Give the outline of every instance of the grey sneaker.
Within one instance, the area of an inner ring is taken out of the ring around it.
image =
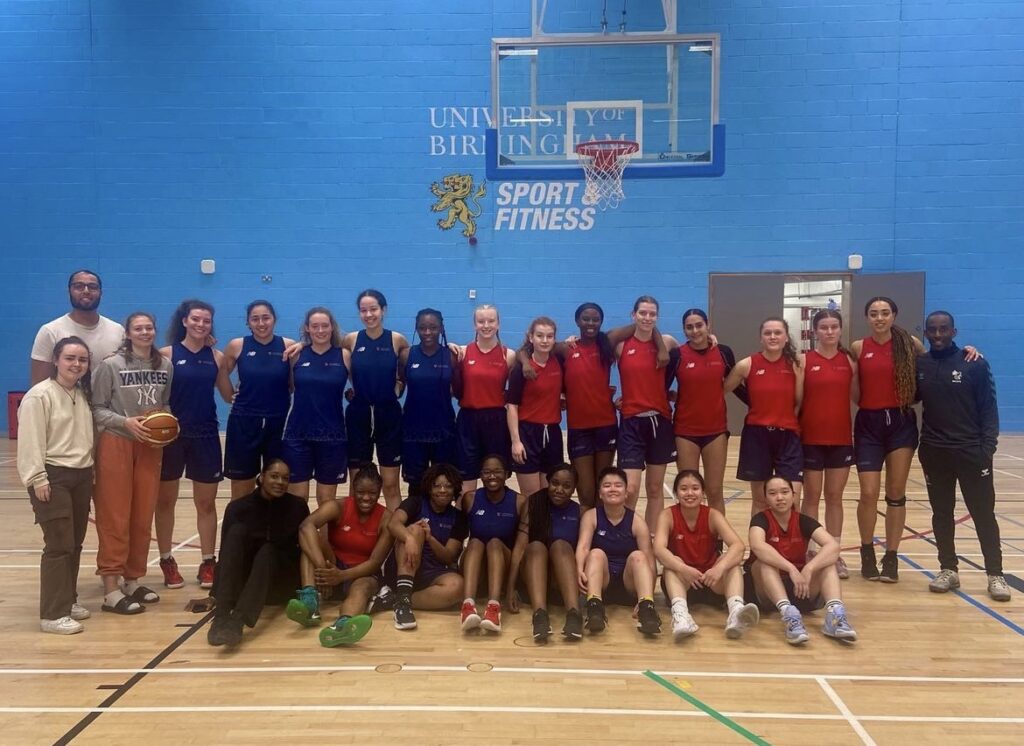
[[[960,588],[961,583],[957,571],[948,569],[943,569],[936,576],[929,584],[929,590],[936,593],[943,593]]]
[[[988,575],[988,593],[993,600],[1004,602],[1009,601],[1011,596],[1009,587],[1005,579],[1002,575]]]

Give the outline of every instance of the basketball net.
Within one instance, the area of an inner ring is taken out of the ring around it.
[[[586,183],[582,201],[584,205],[598,207],[603,211],[610,208],[617,208],[625,196],[622,187],[622,177],[634,154],[638,152],[638,143],[630,141],[595,141],[581,143],[574,148],[580,164],[584,171]]]

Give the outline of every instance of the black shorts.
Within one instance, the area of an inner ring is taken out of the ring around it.
[[[698,436],[684,435],[676,434],[676,437],[686,440],[692,443],[702,450],[723,435],[728,439],[730,433],[727,431],[722,432],[709,435]]]
[[[659,413],[624,417],[620,423],[618,441],[618,466],[623,469],[643,469],[648,465],[663,465],[675,462],[676,454],[674,436],[671,421]]]
[[[918,442],[918,431],[916,413],[913,409],[890,408],[877,410],[860,409],[856,415],[854,425],[854,446],[856,466],[859,472],[880,472],[884,464],[885,456],[892,451],[902,448],[916,449]]]
[[[194,482],[203,483],[219,483],[222,479],[222,454],[219,434],[195,438],[181,437],[163,448],[160,480],[167,481],[180,479],[183,475]]]
[[[505,407],[498,408],[474,409],[463,408],[459,410],[456,421],[457,440],[459,460],[458,465],[465,481],[479,478],[482,460],[489,454],[497,454],[503,458],[506,465],[510,465],[511,440],[509,434]]]
[[[615,452],[618,434],[618,426],[616,422],[606,426],[591,428],[569,428],[568,433],[568,455],[571,460],[593,455],[600,452]]]
[[[285,417],[262,417],[231,413],[228,418],[226,432],[224,460],[224,476],[229,479],[238,480],[252,479],[259,474],[263,466],[271,460],[282,455],[282,435],[285,423]]]
[[[291,469],[290,483],[296,483],[314,480],[319,484],[334,485],[345,483],[347,479],[347,441],[335,440],[302,440],[285,438],[282,443],[283,457]]]
[[[705,587],[692,587],[688,589],[686,600],[688,606],[701,605],[708,605],[717,608],[723,608],[726,604],[726,600],[725,596]],[[671,599],[668,592],[663,574],[661,578],[661,586],[662,592],[666,600],[666,605],[671,606]]]
[[[782,575],[782,582],[789,602],[799,610],[802,614],[812,612],[824,607],[824,600],[820,593],[810,598],[802,599],[796,599],[792,582],[788,575]],[[767,612],[777,611],[776,607],[769,602],[763,602],[758,598],[753,577],[748,568],[744,568],[744,602],[749,603],[755,603],[762,611]]]
[[[457,464],[457,447],[455,434],[453,433],[445,439],[433,442],[421,442],[405,440],[402,446],[402,477],[410,485],[409,492],[414,495],[422,494],[420,483],[428,468],[433,465],[440,463]]]
[[[562,433],[560,425],[544,425],[521,421],[518,426],[520,439],[526,451],[526,460],[522,465],[513,462],[512,466],[515,472],[523,474],[546,473],[548,469],[564,461]]]
[[[366,402],[355,401],[349,404],[345,413],[348,442],[348,464],[350,468],[358,468],[373,461],[375,445],[378,464],[382,467],[397,467],[401,465],[402,447],[402,415],[401,406],[397,400],[383,404],[373,405]]]
[[[766,481],[774,475],[782,476],[794,482],[802,482],[803,450],[797,433],[780,428],[745,424],[742,431],[737,472],[737,479],[745,481]]]
[[[821,471],[827,469],[848,468],[853,465],[853,447],[849,445],[821,445],[803,444],[803,470]]]
[[[635,593],[629,591],[624,584],[624,573],[610,573],[608,585],[603,590],[602,595],[602,599],[605,604],[618,605],[632,607],[636,606],[638,599]]]

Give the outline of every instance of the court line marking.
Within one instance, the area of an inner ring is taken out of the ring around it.
[[[1024,476],[1003,470],[993,467],[993,472],[1001,474],[1012,477],[1016,479],[1024,479]]]
[[[824,692],[844,717],[866,746],[877,746],[876,743],[839,695],[823,677],[816,677],[817,682]]]
[[[708,705],[702,701],[649,670],[643,672],[644,676],[690,704],[752,743],[758,746],[770,746],[770,744],[766,741]]]

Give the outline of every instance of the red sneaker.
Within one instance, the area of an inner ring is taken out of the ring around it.
[[[178,569],[176,561],[172,556],[166,559],[160,559],[160,567],[163,574],[165,587],[172,589],[181,588],[186,584]]]
[[[209,589],[213,587],[214,581],[216,563],[215,559],[203,560],[198,570],[197,579],[202,589]]]
[[[489,601],[486,608],[482,621],[480,623],[480,627],[490,632],[501,633],[501,605],[496,601]]]
[[[461,613],[461,627],[463,631],[467,631],[475,629],[481,625],[481,618],[474,603],[470,601],[465,601],[462,606]]]

